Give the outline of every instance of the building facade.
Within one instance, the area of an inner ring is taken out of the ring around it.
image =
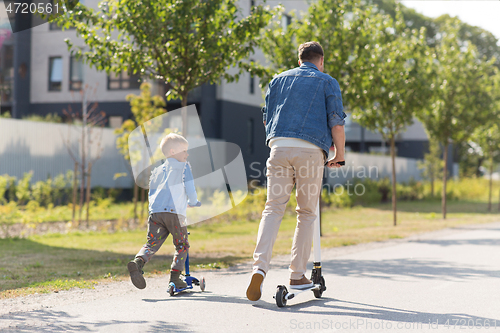
[[[82,87],[87,87],[85,99],[90,103],[97,102],[99,110],[106,112],[107,126],[114,127],[120,126],[122,121],[131,117],[130,105],[126,100],[127,94],[139,94],[139,77],[123,74],[110,74],[91,68],[71,56],[64,40],[69,37],[75,46],[85,48],[84,43],[77,38],[74,30],[62,30],[53,24],[38,24],[23,17],[16,17],[16,24],[34,27],[14,34],[6,34],[2,42],[0,51],[1,97],[1,113],[10,112],[13,118],[22,118],[31,114],[43,115],[56,114],[64,118],[66,112],[81,112],[83,100]],[[235,143],[241,148],[247,169],[247,174],[251,174],[250,165],[259,165],[259,169],[263,170],[270,150],[265,145],[265,131],[262,121],[263,90],[259,86],[258,79],[247,74],[240,76],[240,81],[232,83],[222,82],[216,85],[205,84],[191,92],[188,99],[188,104],[196,104],[205,137],[224,140]],[[348,150],[359,152],[386,151],[385,144],[380,135],[363,129],[348,118],[346,125],[346,145]],[[427,136],[420,123],[416,122],[397,139],[398,157],[422,158],[427,148]],[[307,0],[283,2],[287,12],[294,10],[298,12],[308,10]],[[238,0],[242,15],[249,15],[252,5],[259,4],[258,0]],[[265,63],[265,57],[258,49],[251,58]],[[164,95],[165,90],[164,84],[156,84],[153,92]],[[79,2],[97,9],[98,0],[85,0]],[[179,101],[168,101],[167,110],[173,110],[180,106]],[[266,3],[271,6],[278,5],[280,1],[271,0]],[[261,174],[258,180],[263,181],[266,174]]]

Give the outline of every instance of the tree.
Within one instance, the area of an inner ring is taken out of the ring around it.
[[[132,119],[129,119],[124,122],[121,127],[115,130],[115,134],[117,134],[116,144],[117,148],[129,163],[131,161],[128,141],[130,133],[140,125],[144,135],[144,129],[141,125],[150,120],[156,117],[166,113],[166,104],[164,100],[161,96],[151,96],[151,84],[147,83],[142,83],[140,87],[141,92],[139,96],[131,94],[127,95],[127,99],[130,103],[133,116]],[[137,219],[137,210],[138,194],[139,188],[136,182],[134,182],[134,219]],[[141,189],[141,200],[142,204],[141,209],[144,210],[144,189]],[[141,219],[142,217],[142,210],[141,212]]]
[[[434,89],[431,101],[431,106],[418,115],[430,137],[438,141],[443,147],[443,158],[444,164],[442,202],[442,210],[443,218],[446,219],[446,187],[448,163],[448,153],[450,142],[463,142],[468,140],[477,127],[488,120],[491,107],[491,101],[490,90],[492,89],[491,76],[495,59],[488,61],[480,57],[473,43],[458,40],[459,19],[451,19],[441,27],[440,38],[433,55],[436,73],[435,82],[430,86]]]
[[[267,85],[275,74],[298,66],[297,49],[300,44],[309,41],[318,41],[323,47],[325,51],[324,60],[324,72],[337,79],[342,90],[343,102],[347,108],[353,108],[364,103],[366,95],[360,87],[368,80],[369,76],[366,71],[372,62],[370,58],[371,47],[378,43],[372,36],[381,28],[386,17],[378,13],[376,7],[362,4],[361,0],[321,0],[311,3],[306,14],[302,17],[297,16],[294,12],[289,13],[292,17],[289,25],[284,27],[282,23],[285,10],[281,7],[269,26],[262,31],[263,38],[259,39],[259,46],[262,50],[267,60],[267,64],[252,62],[241,65],[260,78],[261,87]]]
[[[89,50],[85,51],[75,46],[71,40],[65,40],[71,52],[99,70],[118,73],[123,71],[163,81],[168,85],[168,99],[180,98],[182,106],[186,106],[188,92],[205,83],[218,83],[222,77],[230,82],[238,79],[243,70],[241,67],[235,74],[229,74],[228,69],[233,66],[237,66],[252,54],[261,28],[267,25],[272,13],[261,5],[255,6],[249,16],[238,19],[239,13],[235,0],[146,0],[138,1],[116,0],[100,2],[98,11],[79,4],[71,11],[53,20],[64,28],[76,27],[77,36],[83,39]],[[187,120],[183,119],[183,133],[186,133]],[[63,0],[70,7],[69,0]]]
[[[492,210],[492,177],[494,165],[500,158],[500,121],[498,115],[500,108],[500,75],[497,74],[494,79],[494,87],[491,91],[493,100],[493,106],[494,108],[491,113],[491,120],[487,122],[476,130],[473,136],[472,140],[478,143],[482,150],[485,158],[488,162],[489,172],[490,177],[489,182],[489,188],[488,211]]]
[[[432,73],[429,58],[429,51],[425,43],[425,28],[418,31],[406,28],[402,15],[398,10],[395,20],[387,18],[379,30],[374,33],[380,43],[369,49],[371,54],[370,59],[371,63],[365,70],[369,75],[369,80],[363,82],[362,90],[366,97],[364,106],[353,109],[353,119],[360,123],[363,127],[380,133],[385,140],[390,142],[390,148],[392,164],[392,195],[393,217],[394,226],[397,226],[396,171],[395,164],[396,148],[395,143],[397,135],[413,122],[413,117],[427,107],[427,102],[430,95],[429,82]]]
[[[357,0],[320,0],[310,5],[306,15],[300,18],[291,13],[293,18],[289,26],[285,28],[281,26],[282,11],[264,32],[264,37],[259,43],[270,65],[251,63],[247,67],[261,78],[261,85],[267,84],[274,74],[297,66],[297,47],[303,42],[313,40],[320,42],[325,50],[324,71],[337,79],[340,85],[345,107],[353,112],[353,119],[369,129],[380,131],[385,139],[392,141],[391,150],[394,165],[395,148],[394,144],[395,136],[411,123],[415,112],[425,105],[426,87],[425,72],[428,65],[423,57],[418,57],[425,52],[424,29],[419,32],[406,30],[401,16],[395,22],[388,15],[382,15],[374,5],[367,5]],[[395,180],[395,170],[393,165],[393,194],[394,224],[396,224]]]
[[[495,64],[500,70],[500,44],[498,44],[498,40],[491,32],[476,26],[472,26],[464,22],[459,22],[458,38],[462,41],[468,40],[474,44],[481,57],[485,56],[488,60],[492,58],[496,59]],[[438,33],[442,26],[446,26],[448,20],[450,20],[450,16],[446,14],[434,19],[423,15],[410,8],[401,5],[401,11],[408,27],[418,29],[422,27],[426,27],[426,39],[429,46],[434,47],[439,40]],[[395,0],[370,0],[374,4],[382,11],[395,19],[397,4]]]
[[[100,142],[102,137],[102,130],[96,132],[95,129],[104,125],[105,121],[105,113],[98,110],[98,104],[88,102],[87,95],[90,92],[95,94],[96,88],[92,88],[86,84],[80,92],[82,99],[82,108],[81,113],[72,110],[70,105],[67,110],[62,110],[69,120],[68,133],[67,137],[63,140],[70,156],[73,160],[75,164],[75,170],[74,177],[76,178],[79,173],[80,177],[80,187],[79,224],[82,220],[82,212],[84,204],[84,197],[86,200],[86,223],[88,228],[89,220],[90,198],[92,166],[95,161],[100,158],[103,149]],[[72,143],[71,136],[71,131],[76,129],[79,133],[79,146],[75,147]],[[74,193],[73,198],[73,214],[72,218],[74,223],[75,218],[76,196]],[[80,128],[70,125],[80,121],[82,122]],[[91,148],[94,144],[95,153],[91,155]]]
[[[422,170],[422,176],[430,181],[431,187],[431,197],[434,198],[435,194],[434,188],[435,180],[440,177],[443,169],[443,162],[441,158],[441,150],[439,144],[436,140],[429,140],[429,152],[424,155],[424,161],[418,163],[419,168]]]

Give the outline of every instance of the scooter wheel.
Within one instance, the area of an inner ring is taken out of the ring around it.
[[[286,286],[280,285],[277,290],[275,298],[276,299],[276,303],[278,307],[283,307],[286,305],[287,301],[286,296],[288,293]]]
[[[319,290],[313,290],[314,296],[317,298],[321,298],[323,291],[326,290],[325,285],[325,281],[322,275],[320,278],[320,284],[321,286]]]
[[[202,277],[199,283],[200,288],[202,292],[205,291],[206,284],[205,279],[206,278]]]
[[[169,292],[170,296],[174,296],[175,292],[174,290],[174,286],[173,285],[169,285],[168,290],[168,294]]]

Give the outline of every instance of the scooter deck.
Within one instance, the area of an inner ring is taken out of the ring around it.
[[[294,298],[297,295],[303,292],[309,291],[320,290],[321,286],[320,284],[316,284],[311,287],[310,287],[303,289],[291,289],[289,285],[288,291],[285,297],[287,300]]]

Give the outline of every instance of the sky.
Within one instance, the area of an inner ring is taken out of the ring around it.
[[[415,9],[418,12],[426,16],[434,18],[438,17],[443,14],[448,14],[451,16],[458,16],[459,19],[473,26],[477,26],[489,31],[500,41],[500,0],[484,0],[462,1],[446,1],[424,0],[404,0],[400,2],[407,7]]]

